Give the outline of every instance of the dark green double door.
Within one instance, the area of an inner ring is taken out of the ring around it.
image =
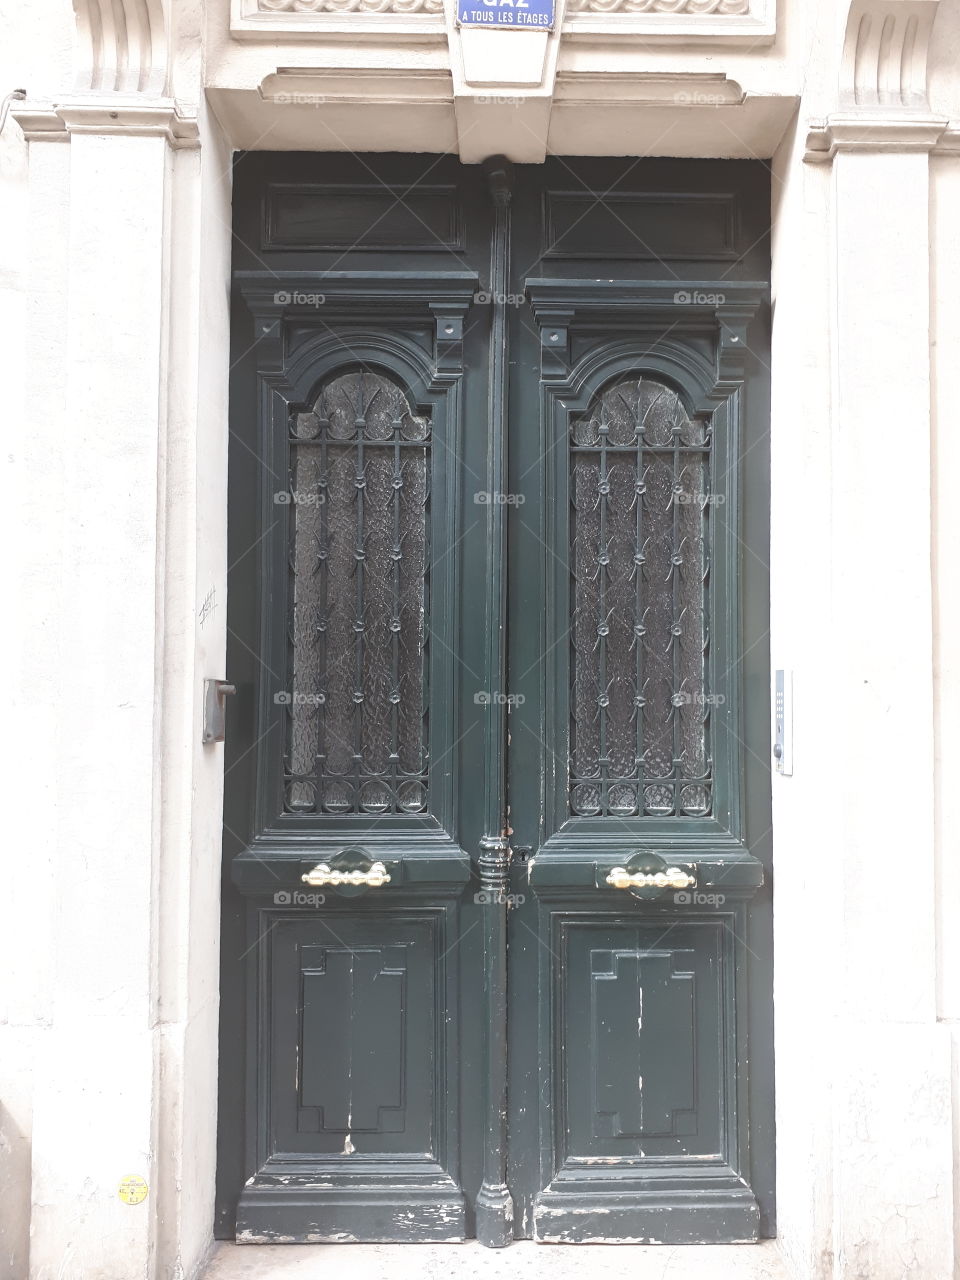
[[[344,1240],[741,1241],[772,1233],[773,1148],[766,611],[766,309],[768,190],[760,165],[554,159],[541,167],[462,167],[450,158],[245,155],[236,169],[228,676],[238,685],[226,743],[218,1234],[245,1240]]]

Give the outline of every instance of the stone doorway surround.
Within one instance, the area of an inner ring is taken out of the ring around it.
[[[27,88],[0,140],[10,231],[3,244],[12,376],[2,389],[10,422],[11,606],[29,638],[10,653],[8,741],[43,746],[11,755],[12,823],[9,846],[31,851],[13,865],[4,970],[13,976],[3,1040],[5,1254],[15,1276],[38,1280],[195,1280],[212,1249],[222,752],[201,744],[202,680],[225,676],[226,462],[231,150],[241,148],[455,151],[468,163],[498,151],[530,163],[550,153],[760,157],[773,171],[772,666],[795,672],[794,776],[774,779],[779,1252],[797,1280],[952,1280],[955,1274],[960,988],[960,815],[960,744],[950,729],[960,720],[960,507],[950,489],[960,470],[960,433],[951,428],[960,382],[960,0],[569,0],[558,33],[459,33],[441,0],[233,0],[76,1],[76,30],[69,7],[19,6],[17,51],[2,54],[7,83]],[[710,1277],[711,1250],[629,1253],[639,1273]],[[220,1245],[208,1277],[222,1279],[266,1254]],[[522,1244],[484,1267],[544,1266],[548,1254]],[[150,1186],[142,1205],[122,1204],[116,1187],[130,1173]],[[306,1274],[328,1274],[329,1250],[308,1255]],[[750,1252],[759,1266],[776,1255],[766,1244]]]

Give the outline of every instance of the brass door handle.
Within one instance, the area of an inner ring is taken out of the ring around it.
[[[613,867],[606,877],[606,883],[616,889],[650,888],[665,889],[669,888],[678,890],[696,886],[696,876],[690,874],[677,867],[668,867],[663,871],[630,873],[623,867]]]
[[[387,871],[383,862],[376,861],[365,871],[358,868],[350,871],[334,870],[327,864],[321,862],[301,877],[302,881],[312,887],[349,885],[376,888],[391,882],[391,876]]]

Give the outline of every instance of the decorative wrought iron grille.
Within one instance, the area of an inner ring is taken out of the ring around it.
[[[653,379],[632,377],[611,384],[597,396],[589,412],[571,423],[572,583],[572,708],[570,776],[570,811],[581,816],[707,816],[711,810],[711,771],[708,747],[709,696],[704,682],[708,636],[704,615],[707,576],[706,525],[714,500],[709,493],[711,436],[707,425],[688,416],[676,392]]]
[[[279,697],[286,702],[285,804],[289,811],[334,814],[420,814],[427,806],[427,722],[425,700],[430,421],[412,413],[404,391],[386,375],[363,368],[332,377],[324,383],[311,411],[292,413],[290,441],[291,555],[290,692]]]

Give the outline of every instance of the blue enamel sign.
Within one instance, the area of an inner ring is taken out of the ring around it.
[[[461,25],[509,28],[521,30],[551,30],[554,24],[555,0],[458,0],[458,20]]]

